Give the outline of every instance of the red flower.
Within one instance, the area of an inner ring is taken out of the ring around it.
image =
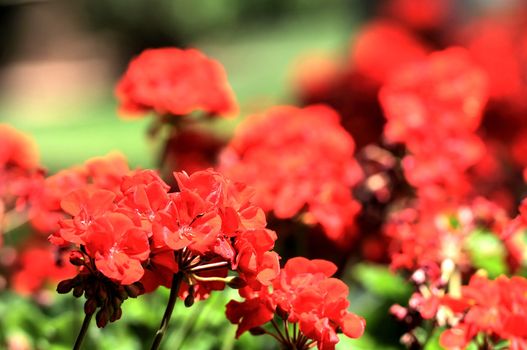
[[[140,280],[144,273],[141,263],[148,258],[150,251],[147,233],[135,225],[126,215],[118,213],[109,213],[97,219],[90,227],[85,239],[86,252],[94,258],[97,269],[109,278],[123,285],[128,285]]]
[[[124,197],[119,204],[123,211],[132,210],[131,215],[139,215],[142,220],[149,222],[153,222],[158,212],[167,207],[169,200],[168,193],[169,187],[159,176],[154,170],[141,170],[123,177],[120,186],[121,191]]]
[[[240,291],[240,294],[244,295],[247,299],[242,302],[231,300],[226,307],[226,317],[231,323],[239,325],[236,331],[236,338],[238,338],[245,332],[258,327],[268,322],[273,319],[275,311],[269,293],[267,289],[263,289],[257,292],[250,290],[250,288],[246,288]]]
[[[64,214],[60,205],[62,199],[70,192],[86,185],[87,181],[87,177],[83,169],[79,168],[73,168],[60,171],[53,175],[46,178],[43,183],[41,188],[30,199],[31,204],[29,213],[29,217],[33,226],[38,230],[45,233],[50,233],[57,232],[60,228],[58,224],[59,220],[63,218]]]
[[[261,230],[248,230],[240,233],[236,239],[235,246],[237,253],[235,264],[233,264],[233,268],[237,269],[246,280],[257,282],[256,286],[259,284],[268,286],[277,277],[280,271],[279,258],[277,253],[272,250],[277,237],[275,232],[270,230]]]
[[[34,141],[29,137],[8,125],[0,123],[0,217],[5,211],[22,208],[35,189],[39,188],[43,179],[39,170],[38,155]],[[2,228],[0,226],[0,233]]]
[[[450,0],[393,0],[385,4],[386,5],[384,9],[387,13],[411,28],[418,30],[438,30],[449,19],[450,15],[454,13],[454,2]]]
[[[347,311],[349,304],[347,298],[349,291],[345,283],[335,278],[329,278],[336,270],[336,266],[330,262],[323,260],[310,260],[299,257],[288,261],[278,276],[274,279],[271,292],[268,288],[262,288],[257,291],[247,288],[240,291],[240,295],[246,299],[244,302],[231,301],[227,306],[227,318],[233,323],[238,324],[237,337],[247,330],[254,330],[273,318],[273,313],[277,314],[286,321],[299,324],[300,335],[295,334],[292,341],[306,337],[316,342],[319,349],[332,350],[339,339],[337,335],[337,328],[341,329],[345,335],[354,338],[360,337],[364,333],[365,321],[360,317]],[[296,348],[304,349],[306,345],[296,344]]]
[[[72,277],[76,274],[76,268],[66,262],[63,255],[60,255],[50,247],[32,247],[22,252],[19,260],[20,268],[14,274],[12,278],[13,288],[16,292],[25,295],[35,293],[48,284],[55,284],[64,279]]]
[[[425,58],[428,50],[422,43],[407,30],[403,27],[394,23],[387,21],[377,21],[369,24],[362,29],[355,41],[350,54],[352,63],[356,70],[362,74],[378,83],[383,83],[397,70],[406,64],[417,62]],[[387,51],[392,54],[386,55]]]
[[[187,247],[198,254],[205,254],[211,252],[217,242],[221,227],[221,219],[217,213],[211,210],[203,200],[197,195],[191,192],[180,192],[171,195],[171,201],[166,210],[158,212],[158,218],[154,224],[154,234],[165,242],[168,247],[173,250],[180,250]]]
[[[35,142],[25,134],[6,124],[0,124],[0,169],[3,170],[8,167],[16,167],[27,170],[33,169],[39,167],[39,159]]]
[[[61,206],[65,213],[71,215],[73,219],[65,219],[60,222],[61,228],[59,233],[62,238],[69,243],[80,244],[86,244],[85,236],[89,228],[95,221],[99,217],[103,216],[105,213],[114,209],[115,205],[114,201],[116,196],[113,192],[105,190],[101,190],[90,188],[81,188],[68,194],[61,202]]]
[[[91,182],[98,187],[116,192],[119,189],[123,176],[127,175],[130,171],[127,161],[124,155],[118,152],[112,152],[102,157],[94,157],[85,162],[84,166],[88,175],[91,179]]]
[[[461,310],[455,310],[456,314],[460,317],[460,321],[453,327],[442,334],[440,340],[441,344],[447,349],[464,349],[479,333],[483,333],[495,340],[509,340],[510,349],[527,349],[527,332],[525,328],[527,321],[527,279],[518,276],[510,278],[502,276],[495,280],[489,280],[483,276],[476,274],[471,279],[468,286],[464,286],[462,292],[462,298],[466,303],[466,307]]]
[[[121,153],[110,153],[103,157],[97,157],[89,159],[81,166],[76,166],[69,169],[63,170],[45,179],[39,188],[35,188],[32,192],[29,198],[29,215],[31,222],[35,228],[45,233],[53,233],[50,237],[54,244],[63,244],[65,243],[58,233],[60,219],[65,218],[65,213],[62,209],[60,204],[63,198],[73,191],[87,187],[91,187],[90,191],[97,189],[102,189],[110,191],[114,193],[115,197],[121,197],[120,185],[123,176],[129,174],[130,172],[126,159]],[[96,207],[98,203],[91,203],[92,207]],[[78,205],[85,205],[86,203],[77,202]],[[82,202],[84,199],[78,199]]]
[[[259,206],[253,204],[254,190],[242,183],[236,182],[229,180],[221,174],[209,169],[210,170],[196,172],[189,176],[185,172],[175,173],[175,176],[181,191],[190,191],[196,193],[212,207],[216,208],[222,220],[222,230],[225,234],[233,236],[239,231],[251,229],[260,229],[265,228],[266,224],[265,214]]]
[[[305,206],[307,215],[305,219],[310,223],[320,223],[332,239],[345,241],[349,238],[346,234],[348,229],[353,225],[355,216],[361,207],[351,196],[351,187],[355,185],[362,176],[361,171],[353,157],[354,141],[339,124],[339,116],[331,109],[321,104],[304,108],[288,107],[275,107],[260,115],[251,116],[239,125],[234,138],[221,155],[221,170],[236,181],[241,181],[255,188],[255,203],[267,211],[271,211],[279,218],[286,219],[302,213]]]
[[[467,51],[461,48],[450,48],[443,51],[432,53],[426,60],[403,67],[395,73],[381,90],[379,95],[387,120],[384,133],[388,141],[404,143],[409,153],[403,160],[403,166],[407,180],[419,190],[419,197],[437,202],[452,199],[464,198],[471,188],[470,183],[466,177],[466,171],[484,157],[485,147],[482,141],[475,133],[480,124],[483,110],[488,97],[486,75],[473,64]]]
[[[222,115],[235,113],[237,108],[232,91],[228,83],[224,69],[218,62],[207,57],[199,51],[194,49],[184,50],[173,48],[163,48],[146,50],[133,60],[116,88],[116,93],[120,103],[120,110],[125,113],[143,113],[149,110],[153,110],[159,114],[185,115],[197,110],[201,110],[212,115],[218,114]]]

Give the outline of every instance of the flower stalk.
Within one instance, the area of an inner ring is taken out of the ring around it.
[[[160,325],[155,335],[152,345],[150,349],[152,350],[156,350],[158,349],[166,331],[168,328],[169,322],[173,312],[173,310],[179,294],[179,291],[183,277],[183,273],[181,271],[173,275],[173,277],[170,294],[166,309]]]
[[[84,339],[90,324],[91,319],[93,315],[93,313],[86,313],[85,317],[82,324],[81,328],[77,337],[74,345],[73,350],[80,350],[81,348],[82,343]]]

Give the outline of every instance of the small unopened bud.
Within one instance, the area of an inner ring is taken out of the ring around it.
[[[123,300],[117,297],[114,297],[112,301],[113,302],[112,305],[115,310],[119,309],[123,301]]]
[[[84,291],[84,287],[81,285],[76,285],[73,289],[73,296],[78,298],[82,296]]]
[[[96,315],[96,323],[98,328],[102,328],[106,326],[108,322],[109,318],[108,319],[108,314],[107,310],[103,309],[101,309]]]
[[[110,319],[110,322],[114,322],[120,319],[122,315],[122,309],[120,307],[115,310]]]
[[[245,287],[247,284],[245,280],[239,277],[234,277],[228,281],[227,284],[230,287],[234,289],[239,289]]]
[[[103,287],[105,286],[100,285],[99,286],[97,289],[97,298],[100,303],[104,303],[107,299],[108,298],[108,294],[106,290],[107,289]]]
[[[254,327],[250,329],[249,330],[250,334],[254,336],[257,336],[266,334],[266,332],[264,328],[260,327]]]
[[[95,313],[97,307],[97,303],[95,299],[89,299],[85,302],[84,307],[84,311],[87,315]]]
[[[195,302],[194,291],[194,286],[190,286],[188,292],[188,294],[184,301],[184,305],[187,307],[191,307],[194,303]]]
[[[57,289],[56,289],[59,294],[66,294],[70,292],[75,286],[76,284],[74,279],[68,279],[63,281],[62,281],[58,284]]]
[[[85,264],[85,260],[83,254],[79,251],[72,251],[69,256],[69,260],[71,264],[77,266],[81,266]]]
[[[144,289],[141,285],[135,284],[130,285],[124,286],[125,289],[129,297],[134,298],[135,298],[141,294],[143,291],[144,293]]]

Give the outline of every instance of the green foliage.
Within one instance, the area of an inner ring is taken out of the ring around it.
[[[390,271],[388,267],[382,265],[378,265],[367,263],[360,263],[355,266],[352,271],[352,274],[357,281],[366,289],[377,296],[393,300],[404,300],[409,294],[411,290],[410,285],[400,276]]]
[[[494,278],[502,274],[507,273],[506,255],[506,251],[502,241],[493,233],[481,230],[477,230],[468,237],[466,243],[466,247],[474,266],[487,271],[490,278]]]

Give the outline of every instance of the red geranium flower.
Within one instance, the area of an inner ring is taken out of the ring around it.
[[[235,180],[243,182],[255,188],[255,202],[266,211],[271,211],[279,218],[286,219],[304,213],[304,206],[307,214],[304,218],[310,223],[320,223],[331,239],[346,241],[350,238],[346,234],[353,225],[355,215],[360,211],[360,205],[351,196],[351,188],[361,179],[362,173],[353,156],[355,146],[352,137],[340,126],[338,113],[322,104],[303,108],[285,106],[273,108],[262,114],[251,116],[240,124],[233,139],[221,156],[221,170]]]
[[[349,304],[347,298],[349,291],[345,283],[335,278],[329,277],[336,271],[336,267],[333,263],[323,260],[311,260],[298,257],[289,260],[274,280],[272,286],[272,291],[267,288],[255,290],[248,287],[241,290],[240,295],[246,299],[242,302],[232,301],[227,305],[227,317],[233,324],[238,324],[237,338],[245,331],[266,332],[260,326],[272,320],[273,314],[277,314],[287,322],[298,323],[300,332],[291,338],[287,337],[282,338],[285,346],[295,345],[298,349],[307,349],[310,343],[306,340],[317,343],[319,349],[333,350],[338,342],[337,328],[342,330],[344,334],[352,338],[358,338],[364,333],[365,321],[360,317],[347,311]]]
[[[212,115],[218,114],[222,115],[235,113],[237,108],[232,91],[228,83],[224,69],[218,62],[207,57],[199,51],[194,49],[161,48],[146,50],[133,60],[116,88],[116,93],[120,103],[120,110],[125,113],[143,113],[152,109],[159,114],[186,115],[198,109]]]
[[[20,267],[16,271],[12,277],[13,289],[18,293],[25,295],[37,292],[47,284],[55,284],[63,279],[73,277],[76,273],[76,268],[65,261],[67,261],[62,254],[60,254],[50,247],[32,247],[23,251],[19,259]]]
[[[34,142],[31,138],[8,125],[4,124],[0,124],[0,217],[5,211],[22,208],[34,190],[39,188],[43,178],[39,168],[39,159],[36,147]],[[2,227],[0,227],[0,234],[2,231]]]
[[[123,214],[117,213],[109,213],[96,220],[90,227],[86,235],[85,242],[86,252],[94,259],[97,269],[109,278],[118,282],[123,285],[128,285],[140,280],[144,273],[141,263],[148,258],[150,251],[147,233],[143,230],[135,225],[132,220]]]

